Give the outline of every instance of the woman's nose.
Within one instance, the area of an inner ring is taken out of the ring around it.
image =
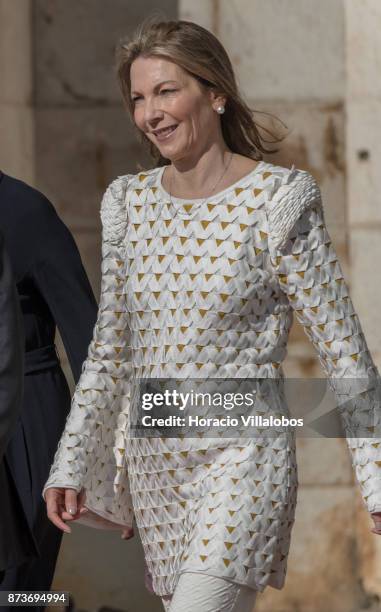
[[[145,106],[145,120],[148,122],[153,122],[163,117],[163,111],[160,109],[159,104],[157,101],[151,101],[147,100]]]

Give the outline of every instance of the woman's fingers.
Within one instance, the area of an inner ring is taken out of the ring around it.
[[[88,514],[87,523],[94,527],[102,529],[104,528],[118,531],[122,530],[122,539],[129,539],[134,536],[134,532],[133,527],[127,527],[108,520],[85,507],[86,497],[85,490],[81,490],[78,494],[75,489],[59,487],[52,487],[46,490],[45,497],[47,508],[47,514],[50,521],[58,528],[67,533],[71,533],[71,529],[65,522],[77,520],[85,513]]]
[[[80,507],[77,501],[77,490],[60,487],[53,487],[48,489],[47,490],[45,496],[47,507],[47,515],[50,521],[58,528],[66,533],[71,533],[71,528],[65,523],[80,517],[87,509]],[[84,500],[84,495],[82,495],[81,500]]]
[[[74,515],[67,512],[65,508],[62,509],[62,513],[61,515],[63,520],[68,521],[74,521],[78,519],[84,514],[88,512],[88,508],[82,508]]]
[[[61,509],[62,505],[62,501],[64,497],[64,489],[52,488],[47,490],[45,497],[47,506],[47,515],[50,521],[58,528],[66,533],[71,533],[71,530],[61,518],[62,511]]]
[[[72,521],[77,519],[88,510],[84,506],[86,498],[85,490],[83,488],[78,494],[75,490],[67,488],[65,491],[65,501],[63,510],[62,514],[62,518],[66,521]]]
[[[371,532],[381,535],[381,512],[375,512],[377,513],[372,513],[372,517],[374,524],[374,528],[371,529]]]
[[[65,489],[65,506],[66,512],[70,514],[69,515],[73,516],[77,514],[77,498],[78,494],[77,494],[76,490],[70,489]]]
[[[83,508],[86,501],[86,490],[82,488],[78,495],[77,500],[78,509],[79,511]]]
[[[129,528],[126,528],[122,530],[121,540],[122,539],[128,540],[134,536],[134,531],[133,527]]]

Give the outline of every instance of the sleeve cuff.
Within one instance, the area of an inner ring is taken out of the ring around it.
[[[46,503],[45,494],[48,488],[63,488],[74,489],[78,494],[81,490],[83,486],[76,486],[71,483],[67,483],[55,482],[55,483],[48,484],[50,485],[44,487],[42,494],[42,497]]]

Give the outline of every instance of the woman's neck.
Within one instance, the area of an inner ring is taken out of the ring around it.
[[[199,193],[202,198],[204,193],[213,188],[216,182],[224,179],[224,173],[233,166],[235,156],[227,147],[222,150],[209,150],[195,161],[187,160],[182,160],[174,161],[166,170],[163,177],[163,186],[175,197],[188,197],[197,198]]]

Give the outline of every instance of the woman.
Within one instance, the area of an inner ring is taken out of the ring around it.
[[[154,590],[170,612],[233,611],[251,610],[258,592],[269,586],[283,588],[296,500],[297,478],[293,440],[262,438],[249,439],[129,437],[129,414],[136,375],[154,378],[280,378],[293,309],[315,345],[325,372],[331,376],[365,377],[370,394],[378,378],[324,223],[319,187],[309,172],[277,166],[262,160],[263,146],[250,111],[238,92],[230,60],[218,40],[204,28],[186,21],[146,22],[120,53],[119,73],[123,94],[137,129],[153,153],[156,165],[152,170],[117,178],[106,191],[101,208],[103,235],[102,295],[96,328],[88,357],[44,492],[49,517],[60,530],[71,531],[66,522],[86,518],[79,515],[85,507],[126,531],[135,516]],[[377,460],[381,452],[365,442],[351,447],[356,470],[368,508],[378,518],[381,505]]]
[[[50,590],[62,536],[47,518],[41,490],[46,479],[70,408],[70,392],[54,345],[56,326],[60,331],[75,381],[79,378],[96,319],[97,305],[76,245],[71,234],[59,217],[51,203],[39,192],[23,182],[0,172],[0,227],[4,236],[17,287],[22,314],[25,339],[24,388],[22,408],[5,455],[5,460],[22,505],[29,528],[38,552],[38,557],[17,566],[10,565],[0,583],[0,590]]]

